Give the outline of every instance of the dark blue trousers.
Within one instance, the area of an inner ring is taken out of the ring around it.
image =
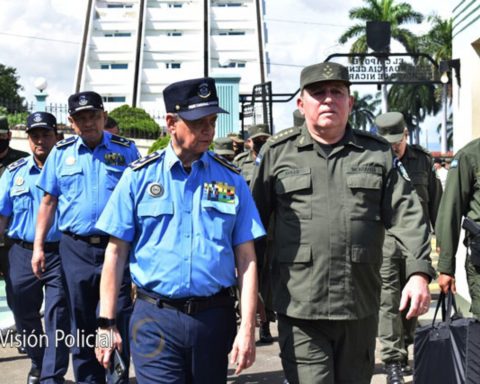
[[[228,362],[228,354],[231,349],[236,332],[236,321],[233,307],[220,307],[208,309],[193,315],[187,315],[175,309],[161,308],[151,303],[137,299],[130,323],[130,342],[137,383],[142,384],[175,383],[224,384],[227,378]]]
[[[7,292],[19,335],[27,341],[24,345],[32,362],[32,367],[40,370],[42,383],[63,383],[63,378],[68,368],[69,350],[64,341],[63,335],[68,335],[70,330],[69,321],[62,269],[59,255],[55,252],[46,252],[46,269],[39,280],[33,273],[31,264],[32,252],[14,243],[8,254],[8,271],[5,279]],[[45,333],[42,326],[40,312],[44,297],[43,289],[45,289],[45,306],[44,311]],[[33,334],[37,336],[28,336]]]
[[[97,361],[94,349],[89,342],[85,342],[86,338],[92,341],[92,335],[96,334],[96,320],[98,312],[100,279],[104,260],[105,246],[92,245],[82,240],[77,240],[63,234],[60,243],[60,252],[67,288],[67,296],[71,317],[72,334],[80,336],[72,349],[72,360],[75,378],[77,383],[92,383],[98,384],[110,382],[109,375]],[[127,264],[117,304],[117,326],[123,340],[122,356],[128,368],[130,357],[128,338],[128,326],[132,309],[131,294],[131,280]],[[128,379],[125,379],[124,383],[128,383]]]

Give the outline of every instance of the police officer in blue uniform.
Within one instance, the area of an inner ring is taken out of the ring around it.
[[[60,214],[59,227],[63,233],[60,242],[60,253],[66,281],[73,334],[77,337],[76,343],[72,350],[72,360],[76,381],[83,383],[101,383],[105,381],[105,372],[95,359],[93,336],[96,330],[96,314],[99,297],[99,285],[105,250],[108,240],[107,234],[94,227],[120,177],[129,164],[139,157],[135,144],[126,139],[103,131],[107,114],[104,110],[101,96],[94,92],[81,92],[70,96],[68,102],[69,118],[76,135],[59,142],[50,155],[37,184],[45,193],[38,216],[33,265],[35,274],[42,275],[45,237],[57,205]],[[125,269],[117,311],[120,332],[126,335],[131,307],[130,291],[131,284],[128,271]],[[124,360],[128,363],[129,359],[128,348],[123,349]]]
[[[44,272],[39,280],[33,273],[31,266],[35,226],[39,206],[44,193],[35,186],[42,168],[51,150],[56,142],[56,119],[52,114],[44,112],[35,112],[27,117],[27,131],[30,148],[33,155],[19,160],[10,165],[0,180],[0,233],[7,225],[9,239],[12,244],[8,254],[9,269],[6,275],[6,284],[11,306],[16,320],[20,339],[29,340],[25,344],[32,366],[26,383],[63,383],[68,366],[68,349],[65,344],[65,337],[69,332],[69,319],[58,247],[61,234],[58,229],[56,212],[52,218],[52,225],[46,236],[44,248],[45,259]],[[44,296],[43,289],[45,289],[45,334],[42,327],[40,311]]]
[[[133,282],[138,286],[137,297],[130,325],[130,345],[138,383],[226,383],[229,350],[237,373],[253,364],[255,357],[255,309],[257,293],[257,270],[253,240],[265,234],[247,185],[237,169],[218,155],[207,150],[214,137],[217,114],[226,112],[219,105],[214,80],[210,78],[200,78],[173,83],[164,90],[167,128],[171,136],[171,142],[164,151],[154,153],[132,164],[120,181],[97,224],[97,228],[111,234],[102,275],[100,315],[102,324],[112,324],[116,347],[122,343],[115,326],[115,304],[124,264],[128,255]],[[241,292],[242,319],[237,334],[233,299],[229,288],[237,284],[236,269]],[[110,358],[111,348],[97,348],[97,358],[106,366]]]

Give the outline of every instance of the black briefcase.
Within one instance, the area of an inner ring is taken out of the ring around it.
[[[414,348],[414,384],[480,384],[480,323],[474,318],[465,318],[457,312],[454,295],[450,292],[446,295],[441,292],[437,305],[432,325],[418,327],[415,333]],[[442,308],[442,322],[436,321],[439,308]]]

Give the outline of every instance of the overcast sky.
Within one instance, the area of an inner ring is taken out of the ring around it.
[[[65,103],[73,90],[87,0],[0,0],[0,63],[17,69],[20,84],[25,88],[20,94],[30,101],[36,91],[34,83],[38,77],[46,77],[48,84],[49,102]],[[290,93],[298,88],[299,74],[303,66],[325,60],[328,55],[337,52],[348,52],[349,44],[343,46],[337,45],[338,37],[354,22],[348,19],[348,12],[352,7],[365,6],[362,0],[266,0],[266,19],[268,34],[267,49],[271,60],[270,75],[274,93]],[[412,5],[415,10],[427,16],[435,12],[444,18],[450,16],[454,0],[425,0],[421,1],[403,0]],[[292,100],[291,104],[274,104],[274,118],[278,129],[290,126],[292,122],[291,114],[296,105]],[[425,32],[429,26],[425,22],[423,26],[411,26],[415,33]]]

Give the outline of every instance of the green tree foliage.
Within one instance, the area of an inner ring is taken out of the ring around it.
[[[354,99],[354,103],[350,117],[350,123],[353,128],[365,130],[370,126],[373,125],[374,120],[376,111],[381,101],[378,94],[376,95],[374,100],[373,95],[366,95],[361,97],[358,92],[359,91],[354,91],[352,95]]]
[[[339,39],[340,44],[344,44],[351,39],[356,38],[350,49],[350,53],[366,53],[368,50],[366,35],[366,21],[381,21],[390,22],[391,26],[391,34],[392,38],[398,41],[405,49],[409,53],[415,52],[417,48],[416,41],[416,37],[410,30],[401,27],[407,23],[421,23],[423,20],[423,15],[413,10],[410,4],[404,3],[395,3],[395,0],[362,0],[367,6],[354,8],[349,11],[350,19],[359,20],[360,23],[350,27],[343,33]]]
[[[440,62],[442,60],[448,60],[452,58],[452,19],[444,20],[437,15],[428,16],[428,21],[432,23],[432,28],[424,35],[419,38],[419,51],[430,54],[436,62]]]
[[[18,82],[18,77],[16,73],[16,68],[8,67],[0,63],[0,105],[6,108],[9,113],[20,112],[26,111],[26,107],[24,104],[24,98],[20,96],[18,92],[22,90],[22,86]]]
[[[167,136],[161,137],[156,140],[150,147],[148,150],[148,152],[149,154],[158,150],[164,149],[168,144],[170,140],[170,136],[168,134]]]
[[[158,138],[161,133],[160,127],[150,115],[144,109],[131,107],[127,105],[123,105],[123,106],[116,108],[109,113],[110,116],[116,120],[119,126],[121,135],[130,137]]]

